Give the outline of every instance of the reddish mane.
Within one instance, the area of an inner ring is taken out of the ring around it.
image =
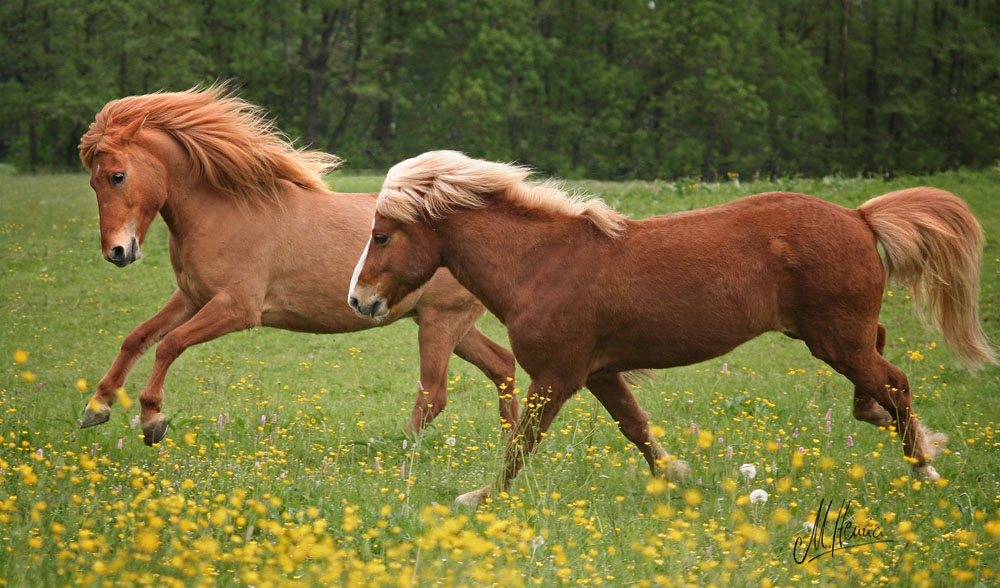
[[[124,148],[121,131],[137,119],[146,118],[141,128],[159,130],[169,134],[180,143],[190,157],[195,173],[204,178],[214,187],[234,198],[246,200],[277,198],[279,180],[287,180],[310,190],[327,191],[321,177],[339,165],[340,159],[327,153],[295,148],[285,135],[277,131],[262,109],[234,95],[234,91],[224,84],[214,84],[206,88],[197,87],[181,92],[163,92],[123,98],[109,102],[98,114],[80,143],[81,159],[89,170],[99,153],[112,152]]]

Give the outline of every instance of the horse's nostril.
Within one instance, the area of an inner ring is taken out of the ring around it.
[[[350,296],[349,299],[349,303],[352,308],[356,310],[359,310],[360,306],[360,302],[358,298],[354,296]]]
[[[114,261],[120,261],[124,259],[125,252],[125,248],[122,246],[115,246],[111,251],[110,258]]]

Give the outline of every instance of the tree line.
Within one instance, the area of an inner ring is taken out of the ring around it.
[[[627,178],[787,175],[924,173],[963,166],[981,167],[997,163],[1000,124],[1000,0],[362,0],[10,0],[0,4],[0,158],[26,170],[79,168],[76,145],[97,111],[111,98],[166,89],[177,90],[217,80],[234,80],[244,97],[265,107],[286,133],[313,147],[339,154],[355,169],[381,169],[427,149],[450,148],[488,159],[522,162],[560,177]]]

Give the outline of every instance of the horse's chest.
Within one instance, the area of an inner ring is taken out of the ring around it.
[[[186,272],[178,272],[176,275],[176,281],[179,289],[190,299],[200,307],[205,305],[214,295],[213,289],[206,288],[204,283],[200,281],[194,276]]]
[[[203,306],[216,295],[226,286],[225,279],[220,280],[218,276],[220,272],[203,263],[199,263],[183,245],[175,240],[170,243],[170,257],[178,287],[185,295],[199,306]],[[228,272],[222,272],[223,276]]]
[[[176,258],[172,254],[171,259],[178,288],[199,307],[203,306],[217,294],[223,285],[210,278],[211,274],[194,264],[184,263],[183,259]]]

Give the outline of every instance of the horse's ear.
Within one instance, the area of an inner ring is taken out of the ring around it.
[[[121,134],[121,138],[124,143],[128,143],[134,140],[144,125],[150,113],[146,113],[142,118],[138,118],[123,129]]]

